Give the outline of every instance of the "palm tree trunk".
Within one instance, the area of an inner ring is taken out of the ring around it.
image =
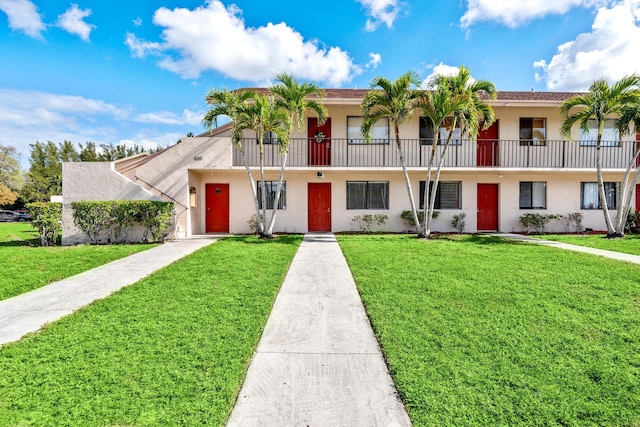
[[[622,183],[621,196],[622,203],[618,210],[618,213],[616,219],[615,233],[624,235],[627,217],[631,206],[631,202],[634,188],[637,183],[640,176],[640,169],[637,167],[632,181],[629,185],[629,180],[633,169],[634,169],[638,156],[640,153],[640,144],[635,151],[634,155],[629,162]]]
[[[259,144],[259,162],[260,180],[261,196],[262,210],[259,216],[258,221],[260,229],[260,233],[261,237],[265,237],[266,206],[266,189],[264,177],[264,153],[262,137],[263,139],[263,132],[257,132],[258,136]]]
[[[433,189],[429,201],[429,214],[426,220],[427,222],[426,227],[429,231],[429,235],[430,233],[431,223],[433,219],[433,213],[435,209],[435,203],[438,185],[440,177],[442,166],[444,162],[446,152],[452,138],[453,132],[454,131],[450,130],[445,144],[442,151],[440,159],[437,166],[433,183]],[[455,125],[455,118],[454,120],[454,127]]]
[[[424,200],[423,215],[422,235],[417,237],[430,238],[431,233],[430,226],[431,221],[429,219],[432,215],[432,210],[430,210],[430,205],[429,200],[431,199],[430,194],[431,190],[430,185],[431,176],[433,164],[437,147],[439,133],[434,130],[431,151],[428,164],[425,186],[423,200]]]
[[[285,169],[288,155],[288,149],[283,155],[280,172],[277,184],[272,213],[267,229],[265,233],[265,237],[272,238],[273,236],[273,230],[275,223],[278,206],[281,193],[284,176]]]
[[[602,171],[601,144],[601,135],[600,131],[597,138],[596,153],[596,164],[598,184],[598,190],[601,208],[603,212],[604,217],[607,229],[607,237],[615,237],[615,230],[614,230],[606,199],[606,195],[604,189],[604,183]]]
[[[395,123],[394,126],[397,150],[403,171],[405,182],[406,187],[409,199],[413,217],[417,232],[418,236],[424,235],[420,222],[418,218],[417,211],[414,198],[412,191],[410,179],[408,175],[408,171],[406,165],[404,154],[401,144],[399,134],[399,127],[397,123]]]
[[[256,219],[258,226],[259,224],[258,219],[260,215],[259,203],[254,179],[252,173],[251,169],[249,165],[247,157],[243,148],[241,146],[240,149],[248,176],[252,193],[256,215]],[[257,231],[262,232],[262,229]]]

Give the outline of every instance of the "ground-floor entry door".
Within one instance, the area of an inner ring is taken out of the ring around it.
[[[320,232],[331,231],[331,183],[308,183],[308,232]]]
[[[477,186],[477,231],[498,231],[498,184],[479,184]]]
[[[205,229],[207,233],[214,232],[229,233],[229,184],[214,183],[212,184],[206,184],[206,208]]]

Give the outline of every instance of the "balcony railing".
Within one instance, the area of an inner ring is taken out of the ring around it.
[[[457,140],[450,144],[445,155],[443,167],[451,168],[596,168],[596,149],[594,145],[587,145],[578,141],[557,140],[537,141],[507,140]],[[352,140],[332,138],[318,143],[313,139],[291,139],[287,167],[311,167],[399,168],[401,164],[395,141],[380,140],[369,143],[363,140]],[[625,169],[635,149],[635,141],[604,141],[601,148],[603,169]],[[407,168],[428,167],[432,146],[428,140],[404,139],[401,142]],[[250,166],[259,166],[259,146],[255,139],[244,139],[241,143]],[[279,154],[277,144],[263,144],[264,166],[280,166],[283,157]],[[233,154],[233,166],[244,166],[241,150],[234,147]],[[435,149],[434,166],[440,160],[444,146],[439,144]]]

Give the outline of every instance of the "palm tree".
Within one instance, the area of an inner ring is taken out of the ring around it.
[[[473,80],[467,67],[461,66],[457,75],[452,76],[436,75],[429,82],[430,91],[424,92],[417,105],[423,110],[428,125],[432,126],[434,136],[430,153],[424,193],[424,236],[429,237],[441,171],[447,149],[450,144],[455,129],[459,126],[461,134],[465,134],[471,139],[476,138],[479,130],[488,128],[495,120],[495,114],[492,108],[485,99],[491,100],[496,98],[498,92],[492,82],[484,80]],[[441,156],[436,168],[433,184],[430,184],[437,146],[440,128],[447,118],[452,118],[448,124],[448,136],[441,152]]]
[[[326,121],[328,112],[322,103],[324,95],[324,91],[315,84],[307,83],[300,83],[290,75],[284,73],[275,75],[276,84],[269,89],[270,93],[275,96],[275,100],[276,106],[289,114],[289,127],[288,132],[290,137],[294,127],[301,132],[305,127],[304,117],[307,111],[313,111],[317,116],[320,125]],[[281,168],[276,190],[272,215],[267,228],[267,233],[271,235],[275,223],[277,208],[281,193],[288,153],[289,144],[280,144],[280,152],[282,156]]]
[[[259,187],[261,190],[261,199],[260,203],[262,211],[258,215],[257,220],[262,238],[273,238],[272,234],[265,226],[267,203],[267,191],[264,178],[264,136],[268,133],[275,133],[280,153],[285,153],[289,144],[290,132],[290,119],[288,114],[278,107],[273,96],[267,95],[261,96],[255,96],[252,103],[244,104],[238,109],[238,113],[236,117],[238,127],[244,129],[250,129],[255,131],[259,146],[259,166],[260,176]],[[277,208],[277,204],[273,204],[274,214]]]
[[[222,116],[227,117],[231,120],[232,126],[230,131],[231,141],[241,153],[248,176],[253,197],[256,214],[256,218],[260,218],[260,210],[254,178],[241,142],[246,123],[240,120],[240,114],[246,110],[249,102],[257,96],[255,91],[251,90],[233,91],[229,91],[225,89],[220,90],[212,89],[206,96],[206,101],[213,106],[205,115],[202,121],[203,125],[209,129],[217,127],[218,123],[218,118]],[[264,222],[258,221],[259,233],[264,233]]]
[[[416,208],[399,133],[399,126],[412,117],[418,93],[415,88],[421,83],[418,74],[414,72],[407,72],[393,82],[383,77],[375,77],[370,85],[370,89],[365,96],[361,104],[361,109],[363,116],[363,121],[361,127],[361,132],[367,141],[371,140],[370,132],[375,123],[382,118],[388,118],[393,126],[397,151],[403,171],[412,214],[419,236],[424,234],[418,217]]]
[[[623,202],[618,211],[615,226],[612,222],[605,194],[604,181],[602,171],[602,157],[601,148],[602,136],[607,118],[616,118],[620,136],[630,132],[630,123],[640,124],[640,75],[634,74],[623,78],[610,86],[605,79],[600,79],[593,82],[588,93],[576,95],[564,101],[560,108],[562,120],[561,133],[564,137],[571,139],[573,125],[578,123],[581,130],[588,132],[590,119],[595,121],[597,128],[596,151],[596,164],[599,200],[607,228],[607,237],[624,237],[624,227],[629,209],[633,188],[628,181],[638,155],[637,149],[628,165],[623,184],[622,198]],[[638,180],[636,175],[634,182]]]

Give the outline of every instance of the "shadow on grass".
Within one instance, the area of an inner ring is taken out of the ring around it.
[[[39,238],[33,238],[35,239],[21,240],[11,240],[5,239],[7,240],[0,241],[0,247],[19,247],[23,246],[30,247],[34,247],[39,246],[40,240]]]
[[[262,239],[256,235],[251,235],[235,236],[229,237],[224,240],[226,240],[249,244],[277,244],[294,245],[298,245],[301,241],[303,236],[299,235],[291,234],[293,235],[286,234],[288,235],[277,235],[272,239]]]
[[[453,242],[468,243],[472,243],[482,245],[516,245],[525,243],[527,242],[518,241],[494,235],[484,234],[439,234],[433,236],[431,240],[444,240]]]

